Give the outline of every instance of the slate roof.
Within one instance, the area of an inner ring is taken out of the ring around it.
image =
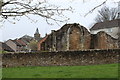
[[[117,19],[115,20],[108,21],[97,23],[89,30],[95,30],[108,28],[119,27],[120,27],[120,19]]]
[[[17,46],[21,46],[22,45],[15,40],[12,40]]]
[[[26,35],[25,35],[22,37],[18,39],[20,40],[26,44],[27,45],[32,39],[33,41],[33,37]]]
[[[24,35],[24,36],[20,38],[32,39],[34,38],[28,35]]]
[[[22,46],[26,46],[26,45],[23,41],[19,40],[16,40],[16,42],[20,44]]]

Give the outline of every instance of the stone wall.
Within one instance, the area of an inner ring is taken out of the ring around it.
[[[118,40],[112,37],[106,33],[102,31],[98,32],[98,33],[91,36],[92,40],[90,41],[92,41],[91,46],[92,49],[112,49],[119,48],[118,44]]]
[[[32,53],[13,53],[15,54],[10,53],[6,54],[2,54],[2,57],[3,67],[7,67],[24,66],[66,66],[70,65],[68,66],[79,65],[86,65],[105,64],[114,63],[118,63],[119,56],[120,50],[120,49],[110,49],[108,50],[90,50],[84,51],[86,50],[82,51],[66,51],[52,52],[48,52]]]

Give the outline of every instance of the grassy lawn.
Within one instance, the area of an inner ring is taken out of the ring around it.
[[[106,64],[102,65],[98,65],[82,66],[57,66],[41,67],[21,67],[7,68],[3,68],[3,78],[117,78],[118,76],[118,64]]]

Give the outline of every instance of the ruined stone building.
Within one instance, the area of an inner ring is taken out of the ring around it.
[[[119,49],[120,47],[120,19],[118,19],[114,20],[108,21],[97,23],[90,29],[91,34],[96,34],[101,31],[103,31],[110,35],[111,36],[116,39],[118,39]]]
[[[112,37],[108,34],[104,32],[100,32],[96,34],[90,34],[90,32],[84,27],[79,24],[73,23],[75,24],[66,24],[58,30],[57,31],[53,30],[52,30],[51,34],[49,34],[45,40],[41,43],[41,47],[40,50],[45,51],[60,51],[75,50],[93,49],[105,49],[118,48],[118,40]]]
[[[90,34],[86,28],[80,25],[75,23],[76,24],[66,24],[60,29],[56,31],[54,30],[51,31],[53,32],[49,35],[48,36],[48,37],[41,45],[42,50],[51,51],[61,51],[70,50],[74,50],[89,49],[90,47],[90,41],[91,39]]]
[[[103,31],[101,31],[96,34],[91,34],[91,49],[112,49],[120,47],[118,45],[118,39],[116,39],[112,37]]]

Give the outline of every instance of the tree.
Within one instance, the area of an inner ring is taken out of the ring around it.
[[[72,7],[66,8],[62,8],[48,3],[47,0],[5,0],[7,1],[3,0],[0,0],[0,22],[5,22],[7,20],[11,22],[10,20],[12,20],[9,18],[13,18],[13,20],[20,20],[21,16],[26,16],[29,20],[30,18],[33,22],[34,20],[33,18],[33,21],[30,17],[31,13],[33,15],[37,15],[44,18],[49,25],[51,20],[52,20],[56,22],[56,23],[59,22],[64,22],[69,20],[70,19],[63,15],[64,10],[65,11],[71,11],[73,10]],[[104,0],[103,2],[96,6],[85,14],[86,17],[89,13],[91,13],[96,9],[99,7],[100,7],[108,1],[109,0]],[[80,0],[84,3],[91,1],[92,0]],[[69,0],[72,2],[75,0]]]
[[[8,20],[10,19],[8,18],[12,18],[17,20],[19,20],[17,19],[16,18],[20,17],[18,18],[20,19],[21,16],[25,16],[29,19],[31,18],[27,15],[37,15],[41,17],[45,18],[47,23],[50,24],[49,21],[50,20],[52,20],[56,22],[59,21],[59,22],[63,22],[69,19],[70,18],[65,17],[62,13],[64,12],[62,11],[71,11],[72,9],[71,7],[64,9],[66,8],[62,8],[54,5],[49,4],[46,0],[7,0],[6,2],[1,0],[0,3],[0,15],[1,19],[0,19],[1,21]],[[57,19],[56,17],[57,15]]]
[[[120,17],[119,16],[119,12],[118,8],[114,8],[104,7],[102,9],[97,12],[99,13],[95,19],[96,22],[102,22],[112,20],[119,19]],[[118,45],[120,49],[120,28],[119,28],[118,32],[117,36],[118,34]]]
[[[102,9],[97,12],[99,13],[95,19],[96,22],[102,22],[112,20],[118,19],[119,18],[118,15],[118,8],[114,8],[104,7]]]
[[[30,41],[30,43],[28,45],[31,50],[36,51],[37,49],[37,42],[34,40]]]

